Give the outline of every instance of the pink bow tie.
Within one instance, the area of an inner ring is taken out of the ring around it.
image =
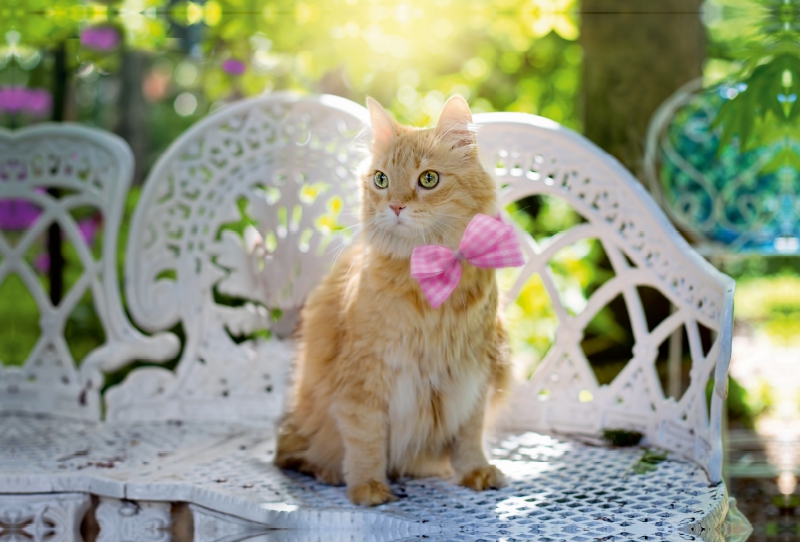
[[[483,214],[477,214],[470,222],[466,229],[457,251],[438,245],[423,245],[414,248],[411,257],[411,276],[417,279],[425,296],[433,308],[440,306],[453,292],[458,284],[462,274],[462,259],[476,267],[491,268],[518,267],[525,264],[515,231],[512,226]]]

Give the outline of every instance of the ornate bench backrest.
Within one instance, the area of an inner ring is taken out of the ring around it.
[[[50,125],[46,124],[14,132],[0,130],[0,231],[0,284],[15,285],[11,294],[20,299],[3,300],[18,304],[19,318],[25,318],[21,311],[35,309],[39,315],[39,337],[21,364],[0,367],[0,411],[32,412],[95,419],[100,416],[100,392],[103,382],[102,370],[110,370],[125,364],[141,348],[143,357],[169,355],[178,344],[162,338],[145,338],[129,325],[121,305],[116,270],[116,245],[124,201],[131,178],[133,162],[130,150],[121,139],[104,131],[73,125]],[[77,367],[65,335],[65,326],[70,315],[87,293],[91,295],[94,309],[103,328],[106,342],[88,353]],[[63,296],[55,305],[51,302],[46,275],[35,268],[47,266],[47,236],[51,224],[59,225],[64,249],[71,248],[82,269],[68,278]],[[94,251],[86,229],[93,224],[79,224],[76,213],[98,212],[106,231],[115,235],[103,235],[99,255]],[[0,335],[3,341],[19,340],[12,336],[15,323],[6,323]]]
[[[149,331],[165,331],[181,324],[186,340],[175,372],[159,368],[139,369],[106,395],[110,419],[187,418],[245,420],[272,420],[281,413],[285,378],[292,354],[290,343],[253,335],[266,327],[278,335],[288,335],[304,297],[323,275],[348,235],[335,235],[356,222],[357,192],[352,172],[364,157],[358,136],[367,121],[364,109],[352,102],[327,96],[308,98],[276,95],[245,101],[222,110],[196,125],[177,141],[153,169],[135,214],[126,257],[127,296],[133,320]],[[634,429],[646,434],[647,442],[677,451],[704,466],[717,481],[721,467],[720,416],[730,350],[733,283],[691,251],[637,181],[608,155],[581,137],[547,120],[523,114],[479,114],[479,146],[498,176],[504,205],[538,193],[563,198],[586,220],[541,245],[520,231],[529,261],[506,297],[513,300],[530,276],[539,273],[560,321],[555,342],[532,379],[520,387],[503,425],[512,428],[596,435],[603,428]],[[547,265],[560,249],[587,237],[600,241],[617,275],[594,292],[584,309],[573,315],[564,307]],[[629,312],[635,345],[632,359],[609,385],[600,386],[580,345],[590,318],[620,294]],[[665,397],[654,369],[658,348],[680,325],[686,329],[692,357],[691,384],[678,401]],[[645,285],[660,292],[676,307],[674,313],[650,330],[636,286]],[[698,325],[715,334],[710,350],[704,353]],[[710,416],[706,404],[706,384],[717,367]]]
[[[592,435],[597,435],[604,429],[636,430],[646,435],[646,443],[675,451],[702,465],[716,482],[721,476],[720,415],[726,391],[731,342],[733,280],[714,269],[683,240],[639,182],[613,158],[586,139],[546,119],[523,114],[494,113],[475,116],[479,126],[479,146],[493,168],[501,187],[501,201],[506,205],[532,195],[547,195],[565,200],[585,221],[538,244],[528,235],[521,235],[529,261],[507,295],[514,300],[527,280],[538,273],[559,321],[555,341],[531,378],[518,391],[504,425],[510,428]],[[581,345],[587,323],[606,305],[621,295],[630,319],[634,342],[633,357],[609,384],[600,386]],[[584,239],[597,239],[608,257],[615,276],[596,289],[581,312],[568,312],[548,264],[559,251]],[[677,401],[664,395],[655,366],[660,346],[681,326],[688,337],[691,360],[690,385]],[[661,293],[674,307],[671,315],[650,329],[638,287],[649,287]],[[704,352],[698,326],[710,329],[711,346]],[[706,401],[709,379],[714,383],[710,412]]]
[[[188,418],[244,421],[274,419],[282,412],[285,378],[292,356],[291,342],[273,339],[291,333],[305,295],[319,281],[352,233],[346,229],[358,220],[349,210],[359,207],[352,172],[365,155],[355,143],[367,115],[363,108],[349,101],[331,96],[307,98],[278,94],[243,101],[219,111],[191,128],[169,148],[150,173],[134,216],[126,255],[126,292],[132,318],[147,331],[169,330],[180,324],[185,337],[182,354],[175,371],[151,367],[135,370],[121,386],[108,390],[108,419]],[[273,338],[263,337],[263,329],[271,329]]]

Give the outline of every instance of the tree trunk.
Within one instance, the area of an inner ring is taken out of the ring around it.
[[[143,92],[143,86],[144,74],[148,65],[148,58],[147,53],[139,51],[123,51],[120,75],[121,90],[119,96],[119,121],[115,131],[130,145],[135,161],[134,184],[141,184],[144,178],[148,147],[147,134],[147,106]]]
[[[582,90],[584,133],[589,139],[614,156],[636,176],[643,181],[642,163],[647,127],[651,117],[660,104],[684,84],[702,75],[702,66],[705,55],[705,32],[700,17],[701,0],[581,0],[581,43],[584,53]],[[653,289],[644,289],[641,297],[647,316],[657,322],[670,315],[670,303]],[[612,307],[617,321],[625,321],[619,307]],[[602,355],[613,357],[614,352],[608,351]],[[665,389],[665,393],[676,393],[674,389]],[[675,388],[680,383],[675,381],[671,387]]]
[[[582,0],[580,41],[584,51],[583,84],[584,133],[591,140],[613,155],[641,179],[643,150],[648,122],[658,106],[683,84],[702,75],[702,64],[705,57],[705,33],[700,17],[701,0]]]
[[[48,226],[47,247],[49,262],[48,270],[50,301],[55,306],[59,304],[63,295],[63,278],[65,261],[62,246],[62,233],[59,224],[54,221]],[[53,97],[52,122],[65,122],[66,114],[69,77],[67,58],[66,43],[62,40],[53,52],[54,58],[53,87]],[[51,197],[58,199],[61,195],[59,189],[50,187],[48,191]]]

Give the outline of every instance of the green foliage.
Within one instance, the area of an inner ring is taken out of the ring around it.
[[[13,0],[13,15],[0,20],[0,39],[11,29],[21,36],[20,48],[43,49],[67,39],[72,52],[69,56],[73,69],[95,65],[101,72],[113,74],[119,67],[119,51],[100,53],[81,49],[76,39],[82,29],[92,26],[114,25],[124,36],[123,50],[153,51],[156,57],[153,70],[169,69],[167,93],[156,93],[155,101],[170,100],[181,91],[189,91],[198,99],[197,116],[206,113],[219,102],[272,90],[325,91],[345,94],[360,102],[368,93],[389,106],[401,121],[422,125],[433,122],[447,94],[459,93],[471,100],[475,111],[509,110],[539,113],[578,129],[576,101],[582,53],[575,41],[578,35],[575,0],[481,0],[458,6],[454,0],[376,3],[366,0],[322,0],[314,2],[239,0],[210,0],[202,4],[184,1],[172,4],[159,0],[126,0],[109,5],[64,1],[53,4],[36,0]],[[239,60],[245,65],[243,73],[223,69],[226,61]],[[195,69],[196,77],[177,77],[181,69],[185,74]],[[158,58],[165,61],[158,69]],[[166,132],[174,137],[176,129]]]
[[[702,11],[710,39],[708,57],[737,61],[743,64],[757,65],[759,58],[798,46],[797,36],[800,32],[800,3],[796,0],[707,0]]]
[[[796,275],[785,272],[776,276],[745,278],[738,281],[735,295],[736,319],[750,322],[777,342],[788,345],[798,343],[800,336],[800,279]]]
[[[775,401],[773,388],[766,382],[748,383],[750,389],[745,389],[735,378],[729,377],[727,405],[729,422],[736,423],[745,428],[751,429],[755,428],[755,419],[773,409]]]
[[[30,352],[34,347],[40,335],[39,324],[39,313],[36,304],[18,275],[13,274],[6,277],[4,281],[0,286],[0,327],[3,331],[0,343],[0,360],[5,365],[22,365]]]
[[[634,474],[643,475],[657,470],[659,464],[667,460],[668,458],[668,452],[659,450],[649,449],[645,449],[640,459],[629,468]]]
[[[714,122],[713,127],[723,126],[719,148],[719,152],[732,142],[733,137],[738,135],[741,151],[747,151],[758,145],[768,145],[779,139],[788,136],[794,139],[800,139],[800,125],[797,121],[800,116],[800,102],[796,99],[800,93],[800,57],[785,53],[776,56],[759,65],[734,88],[728,90],[736,95],[722,106]],[[775,159],[779,165],[789,162],[794,166],[800,168],[800,159],[788,146]]]
[[[513,351],[526,360],[526,370],[530,374],[552,345],[559,324],[550,297],[539,274],[532,277],[523,285],[517,298],[505,311]],[[561,302],[569,314],[576,315],[584,309],[592,293],[614,274],[602,266],[605,254],[599,241],[592,239],[585,239],[561,250],[550,259],[549,270]],[[565,200],[554,197],[537,197],[522,201],[506,208],[514,221],[541,243],[583,220]],[[587,324],[586,333],[593,338],[583,342],[584,349],[596,353],[617,345],[626,343],[629,339],[629,332],[618,323],[609,307],[605,307]],[[502,288],[509,289],[518,276],[518,270],[500,270],[498,276]]]
[[[735,378],[728,376],[727,418],[730,424],[747,429],[754,429],[756,418],[769,412],[774,407],[774,390],[764,381],[749,384],[750,390],[743,387]],[[709,409],[714,388],[714,382],[712,378],[707,384],[705,390],[707,406]]]
[[[64,336],[73,359],[79,365],[90,352],[104,343],[106,339],[103,326],[94,308],[92,297],[88,291],[72,311],[65,324]]]
[[[734,24],[738,32],[732,35],[729,28],[727,33],[711,25],[711,32],[726,36],[718,42],[725,45],[717,53],[740,62],[741,69],[729,76],[731,87],[722,89],[730,99],[720,109],[713,125],[723,127],[718,152],[720,154],[737,137],[742,151],[750,150],[755,146],[766,146],[776,142],[785,142],[782,149],[763,170],[770,171],[787,166],[800,170],[800,155],[789,141],[800,141],[800,100],[800,0],[750,0],[744,3],[738,0],[716,1],[726,7],[743,10],[748,16],[728,16],[728,25]]]
[[[5,0],[0,6],[0,36],[7,36],[9,31],[15,31],[20,34],[24,45],[31,47],[47,47],[64,40],[76,36],[81,20],[91,17],[93,13],[90,7],[68,0]]]

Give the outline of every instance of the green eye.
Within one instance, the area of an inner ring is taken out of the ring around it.
[[[439,174],[431,170],[429,170],[422,173],[419,178],[419,185],[424,188],[429,189],[433,188],[438,184],[439,178]]]
[[[377,187],[382,189],[388,187],[388,178],[386,174],[380,171],[376,171],[374,175],[374,182]]]

